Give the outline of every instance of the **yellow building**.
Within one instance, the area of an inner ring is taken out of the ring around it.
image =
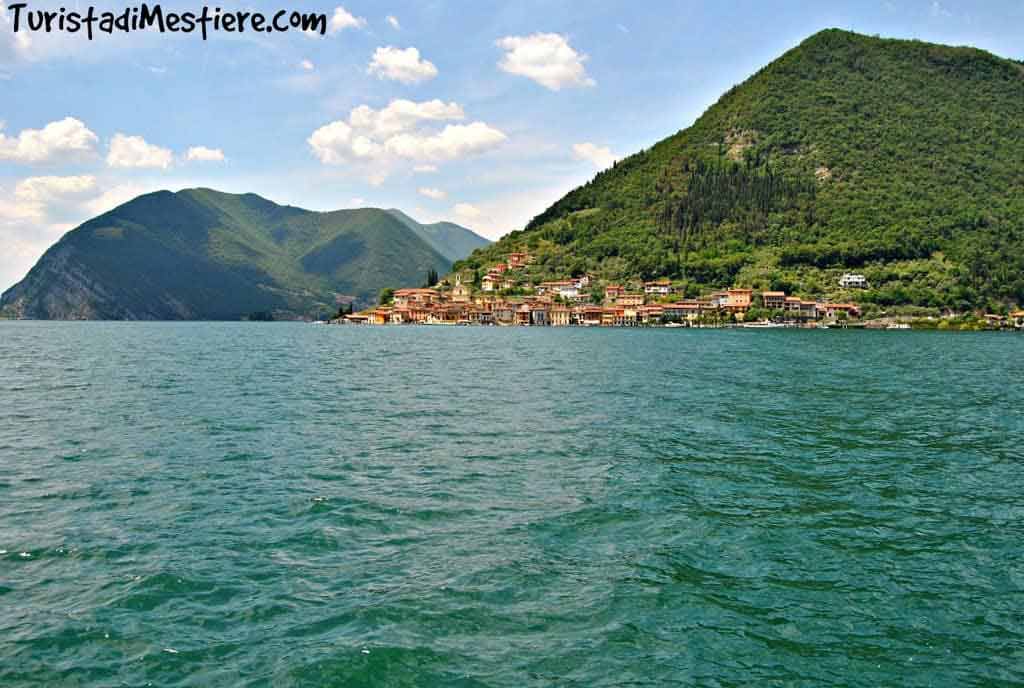
[[[624,293],[619,295],[616,301],[616,305],[624,307],[634,307],[643,306],[645,302],[645,296],[641,293]]]
[[[549,325],[558,327],[570,325],[570,319],[571,311],[569,308],[562,306],[555,306],[550,309],[549,314]]]
[[[451,290],[451,301],[458,303],[469,303],[472,293],[471,287],[465,283],[460,283]]]

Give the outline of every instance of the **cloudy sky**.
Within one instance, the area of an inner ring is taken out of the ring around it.
[[[987,1],[733,2],[676,2],[517,0],[513,2],[369,0],[292,4],[260,2],[220,4],[227,9],[324,11],[330,18],[329,34],[215,34],[205,43],[196,35],[100,35],[91,43],[78,36],[13,33],[9,9],[0,12],[0,291],[18,281],[51,243],[82,221],[146,191],[206,186],[232,192],[256,192],[273,200],[318,210],[363,206],[400,207],[424,222],[450,218],[493,238],[520,227],[558,197],[616,160],[687,126],[724,91],[815,31],[832,26],[873,34],[975,45],[1018,60],[1024,55],[1024,3]],[[31,7],[57,9],[61,2],[30,2]],[[164,9],[199,10],[175,0]],[[99,3],[100,11],[126,7]]]

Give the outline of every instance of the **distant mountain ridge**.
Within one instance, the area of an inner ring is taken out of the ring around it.
[[[490,241],[459,225],[449,222],[440,222],[429,224],[421,224],[397,208],[386,211],[404,223],[440,253],[453,262],[467,256],[475,250],[490,245]]]
[[[429,227],[395,216],[394,212],[372,208],[319,212],[279,205],[254,194],[228,194],[209,189],[190,189],[175,193],[164,191],[143,195],[70,231],[46,252],[23,280],[0,296],[0,312],[6,316],[45,319],[127,319],[131,320],[236,319],[271,313],[279,317],[316,317],[336,313],[339,303],[370,304],[384,286],[419,286],[431,269],[443,274],[457,256],[457,246],[470,244],[472,232],[454,224],[433,241],[428,241]]]
[[[724,94],[693,125],[618,163],[560,199],[526,226],[459,263],[456,268],[486,268],[511,251],[526,250],[534,257],[530,278],[537,281],[589,273],[601,281],[635,283],[665,275],[692,294],[733,285],[836,298],[853,298],[881,310],[896,307],[942,310],[1003,310],[1024,298],[1024,64],[973,48],[873,37],[830,28],[812,36]],[[846,270],[866,274],[870,288],[851,292],[839,288],[839,279]]]

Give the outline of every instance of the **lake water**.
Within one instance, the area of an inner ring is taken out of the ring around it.
[[[1024,337],[1018,335],[881,332],[316,327],[298,324],[7,323],[0,329],[0,686],[30,686],[941,686],[1024,685]]]

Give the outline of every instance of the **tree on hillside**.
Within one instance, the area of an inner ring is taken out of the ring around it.
[[[424,287],[431,287],[436,284],[437,284],[439,280],[439,276],[436,270],[431,267],[427,272],[426,277],[426,281]]]
[[[383,288],[379,294],[379,305],[387,305],[393,302],[394,296],[394,290],[391,288]]]

